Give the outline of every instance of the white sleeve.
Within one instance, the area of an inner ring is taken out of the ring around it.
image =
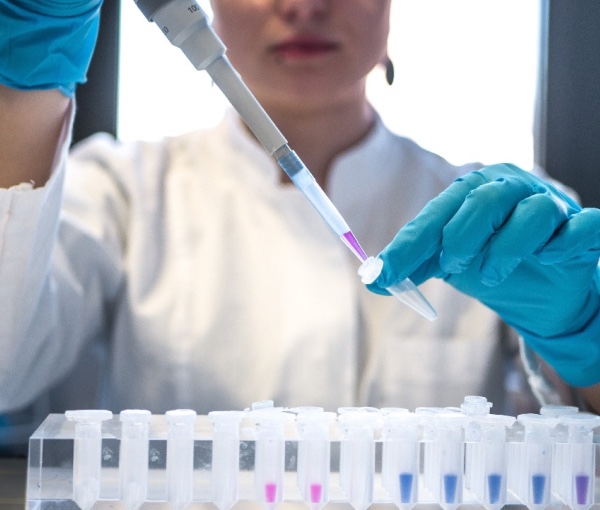
[[[69,163],[68,155],[73,117],[72,113],[65,121],[51,176],[45,187],[34,188],[28,183],[6,189],[0,189],[0,388],[0,413],[26,406],[67,373],[73,366],[84,343],[98,333],[104,312],[102,307],[106,300],[106,285],[115,284],[116,277],[107,278],[104,286],[93,285],[94,274],[98,280],[118,264],[103,257],[106,250],[94,245],[103,241],[87,234],[79,222],[70,221],[68,212],[63,209],[63,189]],[[95,267],[99,260],[108,267],[99,270]]]

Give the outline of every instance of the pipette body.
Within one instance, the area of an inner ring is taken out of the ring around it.
[[[136,0],[137,5],[149,21],[154,21],[172,44],[180,48],[197,70],[206,70],[215,83],[227,98],[268,153],[274,157],[279,165],[292,181],[302,192],[334,232],[357,257],[361,262],[365,262],[368,257],[340,213],[316,181],[314,177],[288,144],[285,138],[246,86],[225,55],[226,47],[211,27],[208,17],[194,0]],[[435,311],[411,281],[407,279],[388,291],[430,320],[436,317]]]

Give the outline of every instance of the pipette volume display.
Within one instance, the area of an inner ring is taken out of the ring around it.
[[[210,25],[208,17],[194,0],[136,0],[136,4],[149,21],[154,21],[171,43],[180,48],[197,70],[206,70],[214,82],[227,98],[268,153],[276,159],[279,165],[306,197],[336,234],[361,262],[367,261],[368,257],[340,213],[316,181],[314,177],[296,154],[289,147],[285,138],[244,83],[225,55],[226,48]],[[407,279],[390,289],[390,293],[430,320],[437,318],[435,311],[411,281]]]

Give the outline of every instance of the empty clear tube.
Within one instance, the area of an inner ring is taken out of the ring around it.
[[[215,411],[208,414],[213,424],[212,457],[212,476],[211,481],[212,501],[219,510],[229,510],[238,501],[240,435],[239,428],[243,413],[234,411]]]
[[[551,431],[551,437],[553,444],[552,463],[551,486],[553,491],[558,494],[565,494],[569,492],[568,486],[571,480],[565,478],[564,469],[569,462],[570,452],[568,443],[569,441],[569,428],[559,419],[558,423]],[[541,415],[559,418],[569,415],[577,414],[579,411],[578,407],[563,405],[543,405],[540,410]]]
[[[355,510],[366,510],[373,500],[375,457],[374,429],[381,418],[381,413],[364,409],[360,410],[348,410],[337,415],[342,429],[341,436],[340,477],[342,489],[348,500]]]
[[[464,485],[466,489],[470,489],[473,483],[471,478],[476,475],[477,471],[470,468],[470,465],[476,457],[476,453],[470,451],[478,448],[478,444],[481,440],[481,427],[477,420],[473,418],[489,415],[492,403],[487,401],[486,397],[478,396],[466,396],[460,406],[460,412],[471,418],[467,424],[464,431],[465,437],[465,462]]]
[[[167,500],[172,506],[174,510],[181,510],[191,502],[193,497],[193,467],[194,445],[194,427],[196,419],[196,412],[192,410],[181,409],[166,412],[166,417],[168,424],[167,451],[167,461],[166,465],[167,477]]]
[[[129,510],[137,510],[146,500],[148,477],[148,453],[149,449],[148,430],[151,413],[146,410],[125,410],[120,413],[121,429],[121,438],[119,454],[120,499]]]
[[[294,151],[289,147],[285,138],[246,86],[225,55],[226,48],[210,25],[208,17],[195,0],[136,0],[137,5],[149,21],[155,22],[173,45],[180,48],[197,70],[206,70],[216,84],[237,111],[268,153],[274,157],[280,166],[311,203],[334,232],[355,255],[363,262],[367,260],[367,256],[342,216]],[[435,311],[412,282],[407,279],[387,289],[392,294],[432,321],[436,316]]]
[[[102,422],[112,418],[112,412],[105,410],[77,410],[73,411],[66,411],[65,416],[67,420],[75,422],[73,465],[73,499],[82,510],[90,510],[100,497],[101,454],[102,444]]]

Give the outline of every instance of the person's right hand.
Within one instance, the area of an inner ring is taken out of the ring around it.
[[[543,358],[569,383],[575,386],[587,386],[600,382],[600,296],[598,288],[598,260],[600,253],[600,209],[583,209],[572,199],[550,183],[512,165],[493,165],[465,175],[428,203],[418,216],[403,228],[379,256],[384,261],[382,273],[368,288],[376,293],[387,294],[385,288],[409,277],[417,285],[432,277],[441,278],[457,289],[479,300],[494,310],[523,336],[525,342]]]
[[[85,81],[87,71],[96,42],[99,22],[99,14],[102,0],[0,0],[0,25],[2,29],[0,40],[0,83],[12,88],[22,90],[39,90],[58,89],[65,95],[69,97],[73,95],[76,85]]]

